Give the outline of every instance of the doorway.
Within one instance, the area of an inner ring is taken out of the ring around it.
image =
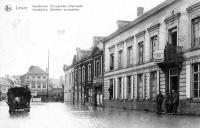
[[[169,72],[170,72],[169,75],[169,92],[173,92],[171,91],[173,90],[178,93],[179,93],[179,69],[177,68],[171,68]]]
[[[178,76],[171,76],[170,79],[170,92],[173,90],[178,93],[178,87],[179,83],[178,80]]]

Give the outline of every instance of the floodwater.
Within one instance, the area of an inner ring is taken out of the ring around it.
[[[12,115],[8,114],[8,105],[4,102],[0,102],[0,128],[192,128],[200,128],[200,116],[188,116],[174,115],[176,116],[168,115],[158,115],[152,112],[135,111],[116,109],[106,108],[87,106],[75,106],[63,103],[31,103],[31,110],[28,114],[23,112]]]

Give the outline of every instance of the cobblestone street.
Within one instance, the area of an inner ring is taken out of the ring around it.
[[[0,102],[0,128],[139,128],[147,128],[145,127],[152,128],[190,128],[188,127],[198,128],[200,125],[200,118],[197,116],[182,116],[160,115],[155,114],[157,113],[148,112],[134,111],[115,109],[92,107],[80,106],[82,107],[73,106],[62,103],[35,103],[31,105],[31,111],[28,113],[19,113],[11,116],[8,112],[8,105],[4,102]]]

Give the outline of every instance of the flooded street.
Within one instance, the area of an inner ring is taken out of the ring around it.
[[[191,127],[196,128],[200,127],[200,116],[182,116],[158,115],[155,113],[150,112],[132,111],[116,109],[105,108],[81,106],[81,107],[69,105],[62,103],[35,103],[31,105],[31,111],[28,113],[19,113],[11,116],[8,112],[8,105],[4,102],[0,102],[0,128],[148,128],[187,128]]]

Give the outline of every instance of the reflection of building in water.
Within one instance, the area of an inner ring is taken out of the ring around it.
[[[33,95],[37,97],[43,98],[47,97],[47,76],[48,76],[47,72],[46,72],[39,67],[37,66],[31,66],[28,71],[27,73],[22,76],[21,77],[21,83],[24,85],[28,85],[31,90],[32,94]]]
[[[7,96],[7,92],[9,88],[14,86],[14,85],[13,81],[8,78],[5,78],[1,77],[0,80],[0,101],[3,100],[5,100]]]

